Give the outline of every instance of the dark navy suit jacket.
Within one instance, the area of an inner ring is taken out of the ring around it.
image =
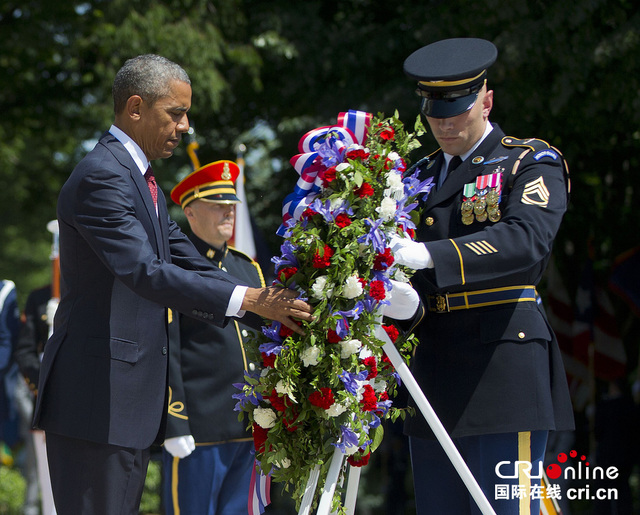
[[[55,319],[53,335],[46,345],[39,380],[39,391],[33,425],[52,433],[97,442],[142,449],[163,438],[166,407],[168,352],[167,324],[169,308],[221,326],[227,322],[225,315],[233,289],[240,281],[216,268],[200,255],[168,214],[164,195],[158,190],[158,216],[144,177],[123,145],[107,132],[74,170],[61,190],[57,212],[60,230],[61,300]]]

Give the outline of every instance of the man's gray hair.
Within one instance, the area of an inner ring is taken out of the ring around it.
[[[177,64],[161,56],[150,54],[145,54],[127,60],[115,76],[112,90],[114,105],[114,112],[117,114],[123,111],[129,98],[133,95],[138,95],[146,102],[152,105],[159,99],[169,94],[171,82],[175,80],[191,84],[190,80],[184,69]]]

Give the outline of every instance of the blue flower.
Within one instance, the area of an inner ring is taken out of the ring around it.
[[[259,346],[259,351],[268,355],[279,355],[283,348],[283,346],[279,344],[271,342],[267,342],[269,343],[264,343]]]
[[[258,406],[260,401],[264,400],[263,399],[262,395],[256,391],[254,386],[248,383],[233,383],[233,386],[242,391],[239,393],[233,394],[231,398],[238,399],[239,402],[234,406],[234,411],[242,411],[245,406],[249,403],[253,404],[254,406]]]
[[[382,219],[379,219],[374,222],[370,218],[366,218],[363,222],[371,228],[368,233],[358,238],[358,243],[371,244],[376,252],[383,253],[386,247],[384,235],[379,228],[383,221]]]
[[[344,453],[346,453],[346,447],[348,446],[359,447],[359,440],[358,435],[349,428],[343,425],[340,426],[341,433],[341,437],[337,443],[332,443],[332,445],[340,449]]]
[[[368,371],[364,370],[357,374],[354,374],[344,370],[339,377],[343,383],[346,390],[353,395],[356,395],[360,385],[357,383],[360,382],[365,381],[368,375]]]

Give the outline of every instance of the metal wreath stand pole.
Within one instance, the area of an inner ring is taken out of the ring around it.
[[[386,332],[382,327],[381,323],[377,323],[375,331],[376,337],[384,342],[383,349],[389,358],[427,422],[466,486],[483,515],[495,515],[495,512],[455,445],[406,364]]]

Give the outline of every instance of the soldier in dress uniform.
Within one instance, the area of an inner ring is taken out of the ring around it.
[[[172,323],[174,337],[179,326],[179,341],[171,341],[169,414],[163,456],[165,506],[167,514],[243,515],[247,513],[249,487],[254,459],[252,437],[238,419],[232,396],[236,391],[232,384],[243,381],[244,371],[249,368],[243,345],[248,328],[233,320],[224,329],[188,317],[179,316],[178,324]],[[182,180],[171,192],[171,199],[182,207],[192,230],[191,238],[197,249],[217,266],[254,287],[265,286],[262,272],[255,260],[226,244],[233,234],[235,215],[235,204],[239,202],[234,186],[240,170],[233,161],[218,161],[199,168]]]
[[[420,340],[412,365],[415,376],[497,514],[539,513],[539,499],[535,493],[539,472],[549,430],[573,430],[573,414],[558,344],[545,315],[536,288],[550,257],[553,242],[567,207],[569,184],[566,166],[559,151],[542,140],[507,137],[497,124],[488,122],[494,94],[487,86],[487,70],[497,59],[497,49],[491,42],[473,37],[438,41],[413,52],[404,63],[405,74],[418,81],[417,93],[421,98],[421,109],[440,148],[415,164],[423,180],[433,176],[436,186],[422,203],[422,212],[415,241],[395,239],[392,244],[396,260],[418,270],[412,281],[429,310],[416,331]],[[408,418],[404,432],[409,435],[418,515],[478,513],[474,502],[421,415]],[[515,461],[532,463],[532,474],[514,473]]]

